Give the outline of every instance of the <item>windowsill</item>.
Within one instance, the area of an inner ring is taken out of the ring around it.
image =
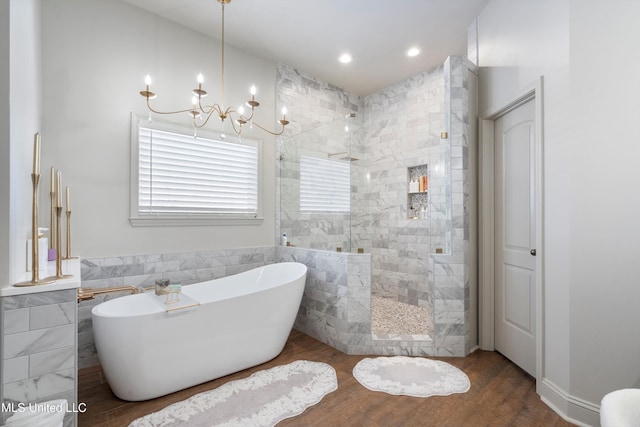
[[[222,226],[245,225],[261,225],[265,218],[260,217],[245,217],[201,216],[182,216],[178,217],[158,216],[150,216],[148,217],[130,217],[129,220],[132,226],[137,227],[159,227],[182,226]]]

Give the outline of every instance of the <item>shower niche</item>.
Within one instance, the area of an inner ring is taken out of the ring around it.
[[[408,219],[428,219],[428,168],[427,164],[407,167],[407,213]]]

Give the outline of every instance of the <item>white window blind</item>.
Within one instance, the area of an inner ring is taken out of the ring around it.
[[[171,215],[234,214],[256,215],[258,208],[258,146],[226,142],[138,126],[138,214]]]
[[[350,213],[350,166],[348,162],[323,159],[306,156],[300,156],[300,211],[308,213],[319,212]]]

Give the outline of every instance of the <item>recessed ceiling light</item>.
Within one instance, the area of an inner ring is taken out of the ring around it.
[[[346,64],[351,62],[353,59],[353,58],[350,54],[346,53],[344,53],[338,58],[339,62]]]
[[[416,47],[411,47],[411,48],[407,50],[406,54],[410,57],[414,57],[420,54],[420,49]]]

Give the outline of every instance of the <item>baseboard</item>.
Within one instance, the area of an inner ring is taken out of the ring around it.
[[[600,425],[599,406],[594,404],[570,395],[547,379],[544,379],[537,384],[537,391],[540,396],[542,401],[564,419],[573,424],[583,427],[596,427]]]

